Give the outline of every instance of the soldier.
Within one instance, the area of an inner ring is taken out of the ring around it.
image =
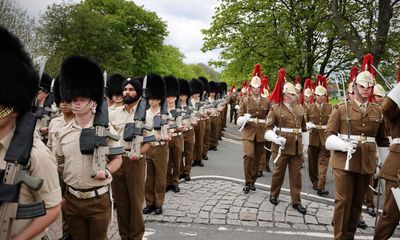
[[[41,137],[42,141],[46,144],[47,144],[48,138],[48,131],[49,131],[48,127],[49,121],[48,123],[49,118],[46,118],[47,113],[48,115],[49,108],[51,104],[49,101],[53,101],[52,100],[50,93],[51,85],[52,81],[51,77],[47,74],[43,73],[40,83],[40,85],[38,93],[36,98],[37,102],[37,111],[36,113],[38,118],[36,126],[37,131]]]
[[[146,134],[156,136],[157,141],[151,142],[151,146],[146,155],[147,171],[145,186],[145,196],[146,206],[143,210],[143,214],[149,214],[154,211],[156,215],[162,214],[162,208],[164,201],[166,186],[166,178],[169,152],[168,149],[168,142],[170,139],[165,128],[168,128],[168,123],[160,120],[165,118],[162,115],[168,114],[165,104],[165,96],[166,92],[165,81],[160,75],[154,74],[147,75],[147,88],[146,94],[150,107],[146,112],[146,125],[148,129],[153,129]]]
[[[366,212],[371,216],[374,217],[376,216],[374,200],[374,193],[378,194],[377,193],[376,191],[369,188],[368,188],[366,192],[365,199]],[[379,84],[376,84],[373,89],[373,95],[371,101],[378,104],[382,106],[384,100],[386,95],[384,88]],[[378,185],[378,176],[376,171],[374,175],[371,179],[369,185],[370,186],[374,188],[375,190]],[[387,125],[385,120],[384,118],[385,126],[385,130],[388,130],[387,129]],[[387,135],[388,132],[386,131],[386,135]],[[386,159],[382,159],[382,161],[384,160]],[[380,164],[382,163],[377,163]]]
[[[58,131],[56,142],[56,155],[60,164],[64,163],[63,174],[63,178],[67,186],[63,208],[65,215],[65,220],[73,239],[103,239],[107,238],[107,230],[112,212],[110,186],[112,179],[111,174],[117,171],[121,165],[121,155],[108,156],[106,160],[106,165],[105,170],[92,170],[94,159],[101,156],[95,156],[93,149],[82,152],[83,149],[81,144],[83,129],[93,129],[96,119],[93,113],[95,111],[100,111],[100,106],[104,106],[106,103],[104,99],[104,88],[102,71],[97,63],[85,57],[79,56],[70,56],[61,63],[59,82],[60,86],[60,95],[62,99],[71,100],[72,110],[75,116],[70,123]],[[118,142],[106,137],[107,146],[118,147],[120,146]],[[110,134],[117,134],[112,127],[109,127]]]
[[[238,125],[241,126],[242,132],[242,141],[244,152],[244,165],[245,185],[243,188],[243,192],[247,194],[250,190],[254,191],[256,190],[255,185],[261,159],[265,159],[265,152],[264,148],[265,144],[265,140],[263,137],[266,129],[265,122],[270,106],[268,99],[260,97],[261,89],[261,78],[258,76],[262,76],[260,66],[258,63],[253,72],[253,76],[249,84],[251,88],[249,96],[244,98],[240,106],[238,113]]]
[[[269,162],[271,155],[270,149],[271,147],[271,142],[267,141],[265,143],[265,149],[266,147],[265,154],[265,159],[261,159],[259,171],[257,176],[259,177],[263,176],[263,171],[270,172],[271,172],[270,165],[269,167]],[[262,81],[261,96],[264,98],[268,99],[270,92],[269,88],[268,79],[266,75],[265,75]]]
[[[219,140],[221,140],[222,132],[223,131],[225,131],[227,119],[227,111],[228,107],[229,99],[227,95],[227,83],[225,82],[221,82],[220,84],[222,87],[219,98],[222,99],[223,99],[222,106],[223,111],[221,111],[221,125],[222,127],[220,132],[220,136]]]
[[[232,123],[232,120],[236,125],[236,121],[237,109],[235,108],[236,104],[237,94],[236,89],[234,85],[232,85],[230,91],[229,101],[230,109],[230,121],[228,122]]]
[[[124,105],[123,99],[122,88],[122,84],[125,80],[125,79],[122,75],[118,74],[112,74],[107,81],[106,88],[107,96],[110,102],[109,109],[108,107],[109,115],[115,109]]]
[[[329,192],[325,190],[326,177],[329,161],[330,153],[331,152],[325,149],[325,134],[324,134],[329,117],[332,112],[332,106],[326,101],[327,91],[322,85],[316,87],[314,94],[316,101],[306,110],[305,117],[306,125],[309,132],[308,158],[309,176],[314,190],[317,190],[317,194],[321,196],[329,195]]]
[[[302,107],[295,103],[297,97],[295,88],[292,83],[284,83],[285,75],[284,69],[281,69],[278,74],[278,80],[274,90],[269,99],[278,104],[274,105],[272,111],[269,112],[267,119],[267,130],[265,134],[265,139],[272,142],[271,150],[275,165],[272,177],[270,202],[276,206],[279,202],[278,198],[283,183],[287,165],[289,165],[290,190],[292,202],[292,207],[302,214],[306,215],[306,210],[301,204],[300,194],[302,186],[302,181],[300,169],[303,163],[303,159],[302,132],[305,127],[304,115]],[[278,135],[272,130],[277,127]],[[280,91],[282,84],[283,86],[282,94]]]
[[[195,131],[193,127],[197,125],[197,121],[189,98],[192,94],[191,93],[191,89],[190,85],[188,81],[183,79],[179,79],[180,87],[180,99],[182,111],[182,119],[183,129],[184,145],[183,150],[182,161],[180,167],[180,172],[181,178],[183,177],[187,181],[191,181],[190,176],[193,159],[193,155],[195,142]]]
[[[181,108],[175,103],[180,103],[178,99],[180,95],[180,88],[179,81],[175,77],[171,76],[165,76],[166,90],[166,100],[168,107],[168,112],[170,113],[170,117],[168,121],[169,127],[170,125],[169,134],[172,140],[168,143],[169,151],[169,158],[167,170],[166,180],[167,182],[166,191],[173,190],[175,193],[180,192],[179,184],[180,169],[180,165],[182,158],[183,147],[184,141],[182,133],[183,129],[182,124]]]
[[[54,100],[62,115],[51,120],[49,126],[49,131],[47,145],[56,157],[56,146],[55,148],[56,138],[59,130],[70,123],[74,119],[74,115],[71,108],[71,102],[65,99],[61,99],[59,91],[59,80],[57,77],[54,83]],[[65,214],[62,212],[62,224],[63,235],[60,240],[64,240],[73,239],[69,233],[68,227],[66,223],[64,218]],[[55,162],[59,169],[58,173],[59,173],[61,189],[62,194],[66,194],[65,193],[66,186],[62,177],[62,168],[65,166],[61,163]]]
[[[122,97],[123,105],[114,109],[110,114],[109,120],[110,124],[116,131],[120,137],[120,141],[127,153],[122,156],[122,166],[113,175],[112,187],[116,205],[118,225],[120,237],[124,240],[129,239],[142,239],[145,231],[142,207],[143,207],[145,186],[145,167],[146,165],[144,157],[130,159],[128,154],[131,150],[132,142],[128,142],[123,139],[124,130],[127,123],[132,123],[140,100],[142,95],[142,86],[141,82],[144,78],[135,78],[137,79],[128,78],[119,85],[122,90]],[[141,148],[142,155],[151,146],[145,143]],[[118,92],[118,89],[114,88],[112,92]],[[113,100],[119,99],[112,95]]]
[[[207,160],[208,160],[208,155],[209,145],[211,130],[211,121],[210,116],[211,112],[208,105],[208,97],[210,89],[209,83],[207,79],[204,77],[199,77],[199,80],[201,80],[203,84],[204,88],[203,94],[202,95],[202,99],[206,113],[204,116],[205,120],[205,128],[203,142],[203,146],[202,159]]]
[[[4,174],[7,164],[15,164],[7,162],[5,159],[11,146],[12,141],[18,130],[23,131],[18,125],[22,118],[30,109],[39,84],[39,79],[30,58],[17,37],[10,33],[7,29],[0,27],[0,109],[0,170]],[[30,239],[39,240],[48,238],[46,228],[52,224],[57,218],[61,207],[61,191],[58,179],[56,166],[51,152],[38,137],[34,135],[32,130],[31,134],[33,142],[30,151],[29,166],[23,166],[29,169],[25,171],[31,177],[35,179],[43,179],[43,185],[37,190],[30,189],[26,184],[19,184],[19,193],[17,203],[31,203],[38,200],[43,200],[45,205],[46,210],[45,215],[31,219],[12,220],[11,225],[11,239]],[[1,199],[3,201],[0,210],[13,201],[5,200],[6,192],[10,193],[10,186],[15,186],[8,183],[7,190],[3,190],[5,178],[4,175],[1,179],[2,194]],[[8,218],[0,219],[1,223],[7,222]],[[0,235],[5,237],[3,231]],[[34,127],[34,121],[32,121],[32,127]]]
[[[204,111],[204,107],[202,106],[201,99],[203,92],[204,87],[203,82],[197,79],[193,79],[190,83],[192,94],[191,103],[194,109],[196,116],[197,125],[194,126],[195,134],[195,145],[193,155],[193,161],[192,166],[197,166],[203,167],[204,165],[202,161],[202,157],[204,144],[203,137],[204,139],[205,129],[206,114]]]
[[[356,78],[353,82],[354,100],[339,106],[332,113],[328,121],[326,132],[326,141],[325,146],[327,150],[333,150],[331,157],[334,179],[336,186],[334,217],[334,231],[335,239],[353,239],[356,231],[361,213],[361,208],[368,185],[376,167],[376,143],[379,146],[386,146],[388,142],[384,132],[384,125],[382,119],[382,111],[379,105],[367,102],[375,82],[374,77],[369,71],[365,70],[358,74]],[[351,158],[347,157],[351,154]]]
[[[220,111],[218,110],[217,97],[217,93],[219,92],[219,88],[217,83],[213,81],[210,81],[209,84],[208,100],[207,100],[210,107],[208,109],[210,113],[209,115],[210,121],[210,134],[209,138],[208,145],[209,150],[217,151],[218,142],[220,129],[221,125]]]
[[[400,84],[399,83],[389,92],[388,96],[384,101],[382,108],[383,108],[383,114],[389,126],[392,138],[389,155],[387,156],[386,161],[383,157],[382,161],[384,161],[380,174],[381,178],[385,179],[385,187],[386,191],[384,204],[383,207],[383,212],[380,217],[375,229],[374,239],[390,239],[399,223],[400,217],[400,213],[399,208],[394,197],[391,189],[400,187],[400,177],[399,173],[400,167],[400,108]]]

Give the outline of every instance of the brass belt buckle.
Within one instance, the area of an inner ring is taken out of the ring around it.
[[[294,128],[293,131],[293,133],[298,134],[300,132],[299,129]]]
[[[91,197],[91,192],[79,192],[79,197],[82,199],[87,199]]]
[[[258,118],[254,118],[254,123],[257,124],[259,120]]]
[[[358,136],[358,142],[361,142],[362,144],[366,143],[367,137],[365,136]]]

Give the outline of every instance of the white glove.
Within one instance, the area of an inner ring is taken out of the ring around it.
[[[306,150],[308,148],[309,142],[309,133],[307,132],[302,132],[302,142],[304,150]]]
[[[350,149],[353,153],[354,152],[356,147],[357,147],[357,143],[355,141],[351,142],[352,141],[346,141],[342,139],[335,135],[330,135],[326,140],[325,146],[327,150],[332,150],[346,152]]]
[[[236,106],[234,107],[237,111],[239,109],[239,105],[235,105]]]
[[[400,107],[400,83],[398,83],[388,94],[387,96],[391,99]]]
[[[251,116],[251,114],[247,113],[245,113],[244,116],[247,121],[250,120]]]
[[[286,138],[282,137],[278,137],[275,132],[271,131],[273,130],[269,130],[265,133],[264,138],[268,141],[269,141],[273,142],[278,145],[284,146],[286,142]]]
[[[309,131],[314,128],[316,128],[316,125],[315,124],[311,122],[307,122],[306,124],[306,128],[308,132]]]
[[[250,120],[251,116],[251,114],[247,113],[245,113],[244,116],[242,116],[238,117],[237,121],[237,125],[240,126],[241,126],[246,122]]]

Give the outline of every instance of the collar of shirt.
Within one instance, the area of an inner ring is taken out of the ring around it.
[[[367,106],[368,102],[362,103],[358,101],[355,99],[354,100],[354,101],[357,105],[358,107],[362,108],[361,105],[365,105],[364,106],[366,110]]]
[[[282,103],[290,110],[292,110],[292,106],[291,105],[287,103]]]
[[[92,116],[90,120],[87,125],[86,124],[83,128],[89,128],[93,126],[94,119],[94,115],[92,113]],[[72,122],[72,125],[73,127],[78,129],[82,129],[81,125],[80,127],[76,121],[76,118],[74,118]]]
[[[324,105],[323,103],[321,104],[316,103],[316,104],[319,109],[322,109]]]
[[[136,103],[131,109],[131,111],[127,111],[129,110],[127,109],[125,104],[123,105],[122,110],[127,112],[130,113],[135,111],[137,107],[138,104]],[[137,102],[139,102],[138,100]]]
[[[7,151],[11,142],[13,135],[15,131],[15,125],[10,132],[2,139],[0,141],[0,149],[3,148],[4,148],[6,152]]]

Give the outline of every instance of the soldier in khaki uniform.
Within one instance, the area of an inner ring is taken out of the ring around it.
[[[179,79],[180,85],[180,97],[182,112],[183,135],[184,141],[184,145],[182,157],[182,161],[180,167],[180,172],[181,178],[185,178],[185,181],[191,181],[190,176],[193,159],[193,155],[195,144],[195,131],[193,126],[197,126],[197,122],[193,108],[190,102],[189,98],[191,95],[191,89],[190,85],[188,81],[183,79]]]
[[[236,125],[236,121],[237,109],[235,108],[236,104],[237,95],[235,86],[234,85],[232,86],[231,87],[229,99],[230,111],[230,118],[229,122],[232,123],[232,120]]]
[[[95,160],[93,154],[84,154],[79,150],[81,149],[80,142],[81,133],[83,128],[92,128],[95,118],[93,113],[96,109],[98,104],[106,104],[104,98],[104,88],[102,71],[97,63],[85,57],[77,56],[72,56],[65,59],[61,65],[59,82],[60,84],[60,94],[62,99],[71,100],[72,110],[75,115],[71,123],[60,129],[57,135],[55,148],[59,164],[64,160],[63,177],[67,186],[63,208],[65,215],[65,220],[73,239],[107,239],[107,230],[111,215],[110,185],[112,180],[111,174],[118,170],[121,165],[121,155],[108,156],[105,170],[98,170],[93,178],[92,175],[92,162]],[[107,146],[116,147],[121,147],[117,141],[107,138]],[[109,126],[110,133],[116,134],[115,130]]]
[[[207,120],[207,115],[205,111],[201,101],[201,97],[203,93],[204,85],[200,80],[196,79],[192,79],[190,83],[192,94],[191,103],[193,107],[196,116],[196,120],[198,124],[194,126],[195,134],[195,145],[193,155],[193,161],[192,166],[197,166],[203,167],[204,165],[202,161],[204,144],[205,124],[206,118]]]
[[[313,91],[311,79],[310,80],[309,78],[305,80],[303,92],[301,94],[299,98],[299,101],[305,112],[314,101],[313,95]]]
[[[144,200],[145,178],[145,169],[146,165],[144,157],[131,159],[128,157],[132,147],[132,142],[126,142],[123,138],[125,124],[133,122],[137,107],[142,95],[142,86],[140,82],[143,78],[129,79],[123,81],[120,85],[122,92],[123,105],[114,109],[109,115],[110,124],[116,131],[120,137],[120,142],[124,147],[127,153],[122,156],[122,163],[121,168],[116,171],[113,175],[112,187],[116,205],[117,212],[118,228],[121,239],[125,240],[130,239],[142,239],[145,229],[142,209]],[[142,153],[147,150],[150,144],[144,144],[141,149]]]
[[[369,71],[364,71],[358,74],[353,84],[354,96],[354,100],[339,106],[338,109],[333,111],[328,121],[326,132],[326,141],[325,146],[327,150],[333,150],[331,158],[334,179],[336,186],[334,217],[334,231],[335,239],[353,239],[356,231],[361,213],[361,208],[368,185],[376,167],[376,143],[379,146],[385,146],[389,143],[385,136],[384,127],[381,107],[377,104],[367,102],[375,82],[373,75]],[[346,123],[347,115],[351,119]],[[351,153],[351,159],[346,157]],[[346,128],[349,123],[350,129]]]
[[[269,162],[271,155],[270,149],[271,147],[271,142],[267,141],[265,143],[265,148],[270,150],[265,150],[265,159],[261,159],[258,175],[256,176],[261,177],[263,176],[263,171],[270,172],[271,172],[271,170],[269,166]],[[268,99],[269,95],[270,95],[270,91],[269,89],[267,76],[264,76],[263,81],[262,79],[261,96],[264,98]]]
[[[35,96],[39,80],[30,58],[24,49],[21,42],[5,28],[0,27],[0,69],[1,73],[0,80],[0,171],[5,170],[7,163],[4,159],[9,149],[20,118],[24,114],[30,110],[32,102]],[[33,144],[30,153],[28,176],[38,179],[43,179],[43,185],[36,191],[31,189],[24,184],[21,184],[18,200],[19,203],[31,203],[43,199],[46,210],[46,214],[40,217],[28,219],[13,220],[11,228],[11,235],[12,239],[32,239],[34,240],[47,239],[46,228],[52,224],[57,218],[60,212],[61,204],[61,191],[58,179],[56,166],[52,154],[49,150],[38,137],[33,135]],[[0,219],[2,222],[7,219]]]
[[[199,81],[200,79],[203,83],[204,89],[202,96],[202,101],[204,105],[205,109],[204,108],[205,112],[204,116],[205,120],[204,124],[205,126],[204,130],[202,159],[207,160],[208,160],[208,155],[209,145],[211,130],[211,121],[210,116],[211,112],[208,105],[208,97],[210,88],[208,80],[204,77],[199,77]]]
[[[250,190],[255,191],[255,183],[257,179],[257,174],[259,169],[260,161],[265,158],[265,152],[264,148],[265,144],[264,134],[266,129],[265,122],[270,107],[269,102],[266,98],[262,98],[260,94],[261,92],[261,80],[259,76],[262,76],[260,68],[258,63],[256,66],[256,74],[253,73],[253,76],[250,82],[250,86],[251,88],[249,96],[243,99],[238,112],[238,118],[237,122],[242,131],[242,141],[244,152],[243,161],[244,159],[244,167],[245,185],[243,188],[243,193],[248,193]]]
[[[166,100],[168,107],[168,111],[170,114],[168,121],[169,127],[170,125],[169,133],[171,140],[168,145],[169,149],[169,158],[167,170],[167,176],[166,180],[167,182],[166,191],[173,190],[175,193],[180,192],[179,183],[180,170],[180,166],[182,158],[183,147],[184,141],[182,133],[183,129],[182,124],[181,108],[177,106],[177,100],[180,95],[180,88],[179,81],[175,77],[171,76],[165,76],[166,90]]]
[[[209,110],[210,128],[210,134],[209,138],[208,145],[209,150],[213,150],[215,151],[217,150],[219,135],[220,134],[221,122],[220,112],[218,109],[217,98],[217,94],[219,91],[219,87],[217,83],[213,81],[210,81],[209,84],[208,100],[207,101],[209,105],[208,112]]]
[[[332,112],[332,106],[328,103],[326,101],[327,90],[322,86],[317,86],[315,90],[314,95],[316,102],[312,104],[307,108],[305,116],[306,125],[309,132],[308,158],[309,176],[315,190],[317,188],[317,194],[321,196],[329,195],[329,192],[325,190],[326,177],[329,161],[330,153],[331,152],[325,149],[325,131],[329,117]]]
[[[107,81],[106,87],[106,91],[108,99],[110,104],[108,109],[109,113],[109,114],[117,108],[123,106],[124,102],[123,101],[122,88],[122,84],[125,80],[125,79],[122,75],[118,74],[112,74]]]
[[[381,239],[390,239],[398,225],[400,220],[400,213],[398,205],[397,205],[391,189],[400,187],[400,161],[399,163],[400,155],[400,83],[396,83],[398,84],[389,92],[388,96],[384,101],[382,108],[383,108],[383,114],[388,124],[392,138],[389,155],[386,158],[382,157],[383,164],[380,175],[385,181],[385,187],[386,191],[384,204],[383,207],[383,212],[380,217],[375,229],[374,239],[380,240]]]
[[[285,175],[287,165],[289,165],[290,190],[292,202],[292,207],[302,214],[306,214],[306,210],[301,204],[300,194],[302,186],[302,181],[300,169],[303,163],[303,155],[302,132],[305,128],[304,113],[300,105],[294,103],[297,97],[295,89],[292,83],[285,83],[283,87],[283,100],[281,104],[274,105],[267,118],[267,130],[265,134],[265,139],[272,142],[271,150],[275,165],[272,177],[270,202],[275,205],[279,203],[278,199]],[[280,87],[283,82],[284,76],[284,71],[282,68],[278,74],[278,82],[274,88]],[[275,98],[275,93],[280,93],[275,90],[270,99]],[[276,127],[278,135],[272,130]],[[273,102],[281,102],[279,98]]]
[[[157,138],[155,142],[151,142],[151,146],[146,154],[147,172],[145,186],[145,196],[146,206],[143,210],[143,214],[149,214],[153,212],[157,215],[162,214],[162,207],[164,202],[166,186],[166,178],[167,172],[169,151],[168,150],[168,141],[170,141],[170,137],[168,135],[168,123],[161,121],[166,119],[161,115],[168,114],[167,110],[165,105],[165,96],[166,92],[165,81],[160,75],[154,74],[147,75],[147,81],[146,94],[150,107],[146,112],[146,129],[153,129],[146,134],[149,135],[153,135]]]

